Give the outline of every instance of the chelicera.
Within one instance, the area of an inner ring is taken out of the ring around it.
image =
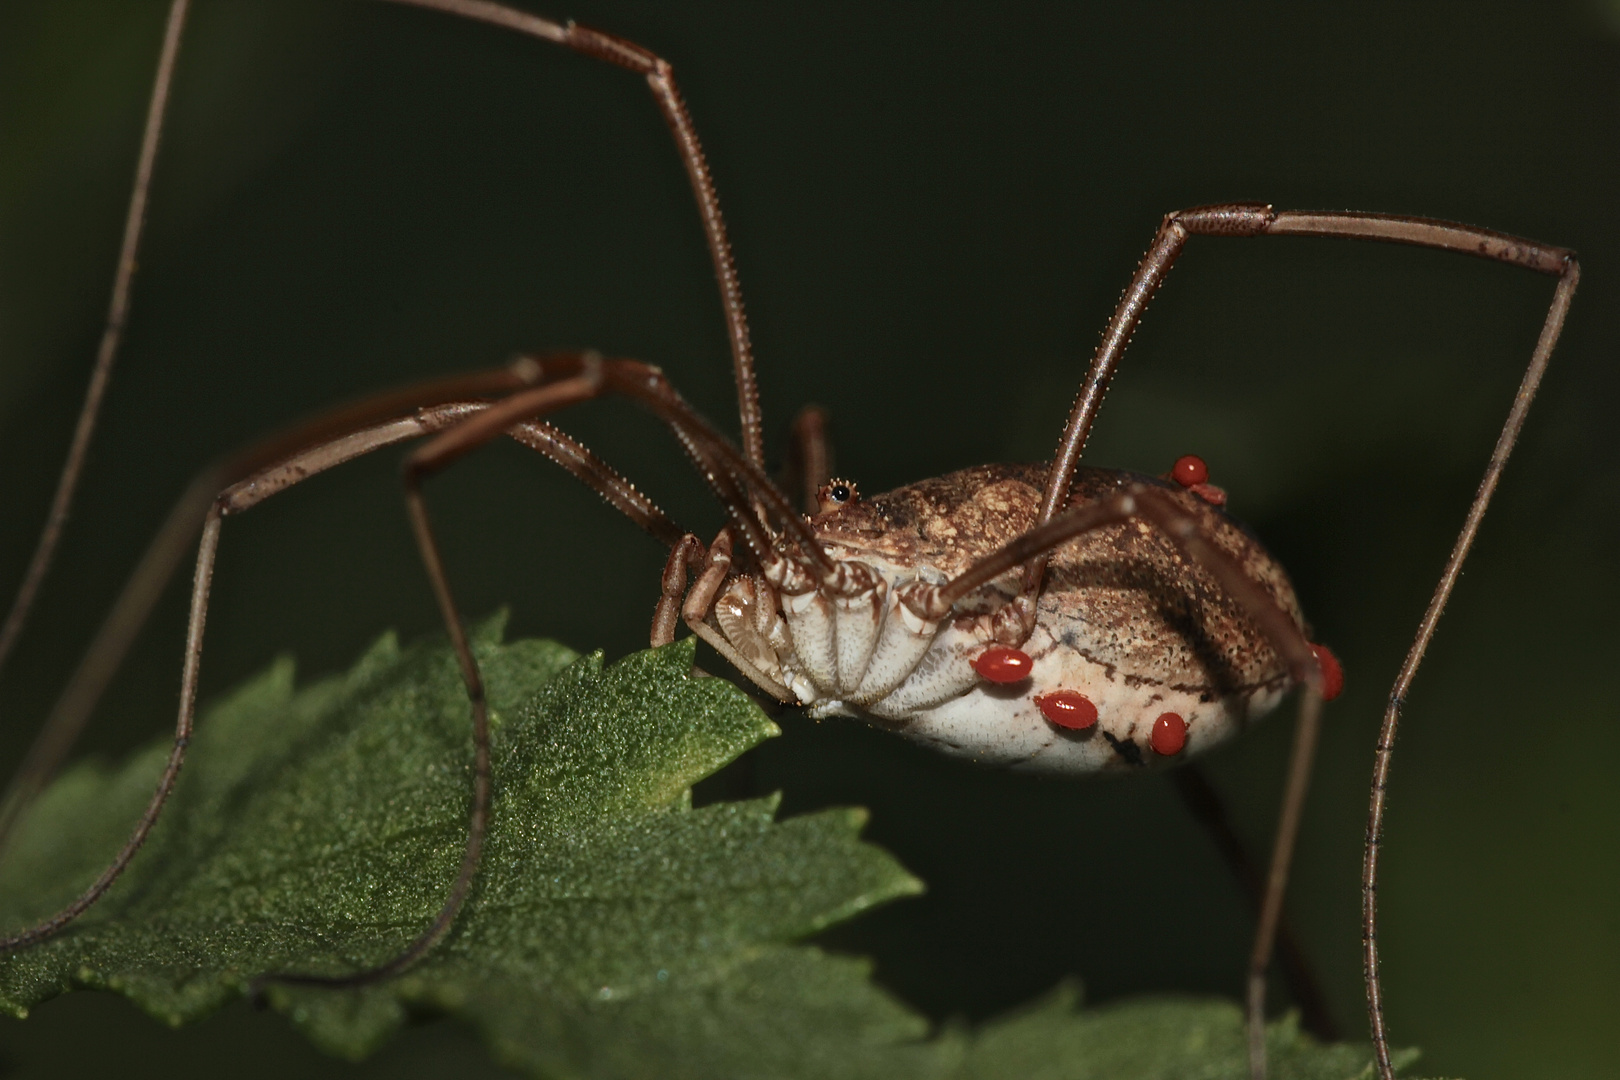
[[[452,924],[477,874],[489,808],[489,744],[483,688],[421,493],[422,481],[484,443],[506,434],[560,464],[669,549],[650,639],[664,644],[685,624],[766,694],[818,716],[851,715],[954,754],[1018,768],[1079,773],[1179,764],[1243,728],[1300,687],[1300,726],[1249,969],[1251,1069],[1264,1072],[1263,993],[1321,705],[1344,686],[1339,662],[1311,637],[1285,572],[1227,512],[1205,461],[1186,454],[1160,478],[1080,465],[1081,451],[1135,325],[1190,237],[1312,236],[1368,239],[1449,250],[1535,270],[1559,281],[1545,325],[1484,477],[1391,695],[1375,763],[1364,877],[1364,940],[1373,1038],[1381,1074],[1392,1075],[1380,996],[1374,901],[1386,782],[1399,709],[1480,523],[1559,335],[1580,271],[1570,251],[1459,223],[1382,214],[1278,211],[1258,202],[1210,206],[1167,214],[1106,328],[1051,463],[975,467],[872,496],[847,479],[828,479],[820,420],[808,413],[795,426],[800,493],[791,496],[768,477],[751,346],[736,272],[709,169],[668,63],[639,45],[574,24],[559,24],[481,0],[395,0],[501,26],[560,45],[643,76],[674,137],[699,205],[729,331],[742,437],[737,447],[694,411],[655,366],[586,353],[530,357],[504,368],[409,388],[322,417],[203,473],[169,519],[14,782],[0,831],[54,771],[191,538],[201,535],[174,747],[159,787],[123,851],[78,900],[56,915],[1,942],[10,951],[49,938],[95,902],[136,854],[177,778],[192,731],[209,587],[223,521],[316,473],[385,446],[426,436],[405,465],[406,499],[424,562],[459,660],[471,705],[476,759],[465,859],[440,914],[405,951],[381,966],[338,979],[272,973],[268,979],[351,987],[393,976],[428,952]],[[605,395],[630,398],[673,433],[727,513],[728,525],[708,543],[686,531],[589,450],[542,418]],[[0,634],[0,662],[15,643],[58,541],[124,324],[148,188],[188,3],[173,0],[107,325],[81,420],[40,544]]]

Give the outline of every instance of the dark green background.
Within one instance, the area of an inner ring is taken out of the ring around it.
[[[1613,1075],[1620,987],[1620,798],[1616,794],[1614,451],[1620,13],[1578,3],[706,6],[576,2],[555,11],[639,40],[673,60],[711,155],[750,303],[773,453],[794,410],[812,400],[832,410],[840,470],[873,491],[974,463],[1047,457],[1102,323],[1165,210],[1226,199],[1447,216],[1579,248],[1587,272],[1563,346],[1414,695],[1396,764],[1383,907],[1388,999],[1396,1040],[1426,1049],[1424,1072],[1474,1077]],[[712,418],[732,416],[722,321],[686,181],[644,88],[635,77],[507,33],[375,3],[199,0],[157,182],[130,335],[58,572],[0,690],[0,753],[17,754],[166,504],[206,459],[321,406],[414,379],[500,363],[519,349],[587,345],[656,362]],[[1341,242],[1198,240],[1154,305],[1104,411],[1087,460],[1156,472],[1193,450],[1294,575],[1317,631],[1344,658],[1350,689],[1332,709],[1298,863],[1292,907],[1347,1030],[1362,1032],[1357,879],[1371,749],[1381,703],[1534,341],[1552,282],[1450,255]],[[828,942],[877,957],[879,978],[931,1015],[985,1018],[1078,974],[1093,1001],[1163,990],[1238,993],[1249,928],[1235,888],[1163,778],[1078,785],[978,772],[854,726],[787,718],[788,734],[713,793],[785,787],[788,813],[838,801],[872,806],[870,833],[931,884],[931,895],[871,914]],[[98,334],[162,19],[161,5],[9,0],[0,12],[0,579],[9,594],[38,528]],[[384,627],[420,635],[436,623],[398,504],[395,450],[313,482],[226,528],[204,683],[216,692],[289,650],[310,674],[340,668]],[[501,446],[465,463],[431,489],[466,610],[512,605],[514,630],[620,655],[644,642],[661,550],[533,455]],[[173,1036],[114,999],[82,994],[0,1027],[0,1056],[27,1075],[127,1072],[138,1061],[263,1076],[322,1065],[273,1018],[238,1009]],[[700,533],[721,521],[667,438],[623,405],[581,408],[566,423]],[[184,610],[175,589],[87,741],[103,754],[133,747],[170,723]],[[1288,725],[1277,722],[1208,762],[1254,845],[1266,842]],[[441,1024],[414,1032],[369,1066],[380,1073],[471,1071],[477,1047]]]

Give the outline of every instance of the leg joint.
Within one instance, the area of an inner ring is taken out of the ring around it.
[[[1170,217],[1190,233],[1202,235],[1253,236],[1265,233],[1276,219],[1276,211],[1267,203],[1236,203],[1203,206],[1177,212]]]

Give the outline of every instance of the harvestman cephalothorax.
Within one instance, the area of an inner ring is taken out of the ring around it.
[[[1368,239],[1455,251],[1542,272],[1558,280],[1544,327],[1480,485],[1389,698],[1375,761],[1363,875],[1365,968],[1372,1033],[1380,1075],[1392,1075],[1380,994],[1375,902],[1385,789],[1401,706],[1517,437],[1564,320],[1580,271],[1570,251],[1453,222],[1367,213],[1277,211],[1263,203],[1208,206],[1167,215],[1107,326],[1050,465],[977,467],[862,500],[851,482],[827,478],[819,415],[808,411],[795,426],[800,494],[792,498],[768,478],[751,347],[737,276],[709,170],[668,63],[640,46],[575,24],[558,24],[481,0],[394,0],[510,28],[642,75],[672,133],[695,194],[720,286],[738,394],[742,441],[738,449],[685,403],[656,367],[587,353],[527,358],[503,369],[406,388],[324,416],[209,469],[194,482],[154,541],[51,715],[0,807],[0,837],[61,763],[124,652],[193,538],[201,533],[174,748],[148,809],[113,864],[65,910],[0,942],[9,951],[49,938],[98,900],[137,852],[171,792],[191,735],[209,586],[223,520],[330,466],[405,440],[428,437],[406,460],[406,500],[419,548],[458,659],[471,705],[475,751],[474,786],[463,865],[438,916],[405,951],[379,967],[337,979],[272,973],[264,978],[346,988],[392,977],[426,954],[451,926],[477,874],[489,807],[489,743],[483,688],[420,490],[423,479],[504,433],[561,465],[670,549],[650,639],[665,644],[683,624],[708,642],[762,692],[818,716],[853,715],[948,752],[1020,768],[1069,773],[1138,769],[1181,761],[1239,731],[1299,685],[1299,724],[1269,873],[1252,887],[1260,910],[1247,995],[1251,1072],[1264,1075],[1264,992],[1321,709],[1343,681],[1331,653],[1311,643],[1287,576],[1255,540],[1229,519],[1201,461],[1186,456],[1162,479],[1078,465],[1081,452],[1113,373],[1141,314],[1191,236],[1300,235]],[[668,426],[723,506],[730,522],[710,544],[686,532],[609,466],[541,418],[574,403],[611,395],[633,399]],[[82,413],[38,547],[0,632],[0,664],[21,632],[64,525],[125,323],[146,201],[189,0],[172,0],[107,320]]]

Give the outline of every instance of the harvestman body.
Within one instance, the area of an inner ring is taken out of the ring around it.
[[[1029,531],[1038,519],[1043,466],[986,466],[919,483],[869,500],[858,500],[847,481],[827,485],[829,510],[813,518],[810,525],[840,572],[872,583],[848,596],[778,595],[766,578],[735,576],[711,606],[718,629],[759,684],[805,707],[811,716],[852,715],[952,754],[1019,769],[1063,773],[1134,769],[1208,749],[1273,707],[1292,683],[1291,673],[1238,603],[1184,557],[1162,531],[1133,521],[1093,530],[1055,549],[1035,605],[1034,626],[1027,636],[1014,623],[1003,631],[1019,648],[998,644],[998,617],[1011,611],[1020,589],[1012,571],[957,600],[944,620],[928,619],[907,605],[912,592],[942,585]],[[1287,577],[1252,538],[1199,496],[1162,481],[1108,470],[1081,469],[1070,493],[1071,506],[1091,506],[1138,489],[1174,507],[1258,582],[1297,627],[1302,621]]]
[[[1263,1076],[1265,984],[1322,701],[1343,683],[1332,654],[1309,643],[1299,606],[1282,568],[1219,507],[1225,499],[1198,458],[1182,458],[1164,479],[1077,465],[1097,410],[1135,324],[1190,236],[1308,235],[1370,239],[1447,249],[1529,268],[1559,278],[1545,325],[1488,468],[1391,695],[1375,766],[1364,873],[1364,942],[1372,1035],[1381,1076],[1392,1076],[1380,995],[1374,900],[1387,775],[1400,708],[1542,377],[1580,275],[1572,252],[1458,223],[1375,214],[1280,212],[1260,203],[1213,206],[1168,215],[1106,329],[1052,464],[973,468],[862,500],[848,481],[823,483],[825,454],[813,415],[797,427],[808,516],[766,476],[753,363],[737,275],[707,164],[668,63],[637,45],[572,24],[561,25],[480,0],[396,0],[514,29],[643,75],[671,129],[695,192],[721,289],[738,388],[743,446],[736,448],[684,402],[656,367],[577,353],[523,360],[509,368],[410,388],[330,414],[206,471],[189,489],[140,564],[13,782],[0,815],[1,837],[60,763],[184,550],[201,529],[174,750],[148,809],[113,864],[63,912],[0,943],[11,951],[53,936],[96,901],[137,853],[174,785],[191,735],[208,593],[222,521],[315,473],[389,444],[431,435],[406,461],[406,506],[472,702],[475,782],[463,866],[435,922],[392,961],[344,978],[268,974],[265,979],[341,987],[388,979],[427,953],[453,923],[478,870],[490,801],[487,703],[420,492],[422,479],[503,433],[553,459],[670,549],[650,637],[667,643],[683,621],[761,689],[816,716],[852,715],[948,752],[1000,765],[1055,772],[1127,770],[1185,759],[1240,730],[1301,685],[1300,721],[1270,869],[1249,969],[1250,1072]],[[593,453],[539,418],[571,404],[607,395],[630,397],[666,423],[726,509],[730,524],[708,546],[682,529]],[[66,517],[126,316],[145,203],[189,0],[172,0],[108,320],[78,427],[40,543],[0,634],[1,664],[25,622]]]

